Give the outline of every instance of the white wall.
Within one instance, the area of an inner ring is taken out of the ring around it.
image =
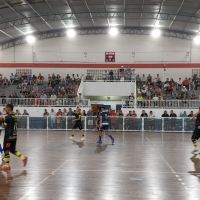
[[[128,96],[132,93],[134,92],[134,84],[131,82],[84,82],[83,89],[83,95],[86,96],[118,96],[122,97],[124,96]]]
[[[69,39],[64,37],[44,40],[38,41],[32,48],[30,45],[26,44],[5,50],[0,51],[0,62],[57,62],[80,63],[104,63],[105,59],[104,55],[106,51],[116,51],[116,63],[127,63],[172,62],[193,62],[200,62],[199,51],[200,47],[194,46],[190,40],[184,40],[176,38],[172,38],[162,37],[158,39],[154,39],[147,35],[120,35],[116,38],[112,38],[108,35],[78,35],[75,39]]]

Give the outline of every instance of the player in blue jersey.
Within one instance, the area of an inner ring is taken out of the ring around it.
[[[104,109],[106,108],[102,107],[101,111],[99,115],[99,125],[100,129],[98,130],[100,130],[99,134],[99,138],[98,143],[101,144],[102,144],[102,136],[103,134],[107,135],[111,140],[113,146],[114,144],[114,139],[112,135],[108,134],[108,131],[107,133],[109,126],[108,111]]]

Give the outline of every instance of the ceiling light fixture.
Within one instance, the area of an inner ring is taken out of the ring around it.
[[[28,44],[33,44],[37,41],[36,40],[35,36],[31,35],[27,35],[29,36],[26,36],[26,40]]]

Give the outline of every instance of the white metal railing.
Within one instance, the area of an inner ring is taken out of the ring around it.
[[[53,99],[49,98],[45,99],[37,98],[0,98],[0,106],[4,106],[8,104],[12,104],[15,106],[29,107],[38,106],[38,107],[43,106],[41,107],[48,106],[56,106],[54,107],[65,106],[69,107],[72,106],[78,106],[76,105],[83,106],[89,106],[90,102],[88,99],[84,99],[68,98],[59,98]]]
[[[158,100],[160,101],[148,100],[138,101],[130,102],[127,100],[128,101],[123,101],[122,106],[124,108],[134,108],[132,107],[141,108],[175,108],[199,108],[200,106],[200,100]]]
[[[145,118],[123,117],[109,117],[109,131],[142,131],[165,132],[190,132],[194,130],[195,124],[195,120],[192,118]],[[43,117],[18,116],[18,128],[26,130],[70,130],[73,128],[74,120],[74,116],[51,117],[47,116]],[[86,117],[82,117],[82,124],[85,131],[90,130],[88,131],[93,131],[97,129],[96,120],[98,119],[94,116],[88,116]]]
[[[135,80],[135,69],[131,68],[123,68],[119,69],[112,69],[108,70],[106,69],[98,70],[94,69],[96,70],[89,69],[87,70],[87,74],[84,81],[108,81],[106,82],[113,81],[131,81]]]

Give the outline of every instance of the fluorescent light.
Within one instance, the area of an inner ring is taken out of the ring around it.
[[[67,36],[70,38],[74,38],[77,34],[77,32],[73,29],[68,29],[67,32]]]
[[[153,29],[151,33],[152,37],[155,38],[159,38],[161,35],[161,30],[159,29]]]
[[[27,43],[32,44],[34,44],[36,40],[36,39],[33,35],[29,35],[25,37],[27,38],[26,39]]]
[[[112,36],[116,36],[120,33],[119,32],[118,28],[115,27],[111,27],[109,30],[109,34]]]
[[[200,35],[198,35],[194,37],[193,40],[196,45],[199,45],[200,43]]]

